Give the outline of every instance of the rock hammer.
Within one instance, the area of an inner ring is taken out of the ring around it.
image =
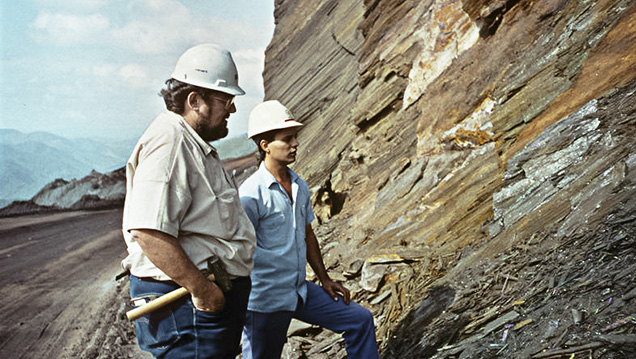
[[[125,313],[130,322],[135,320],[175,301],[189,293],[183,286],[148,302]],[[204,274],[208,280],[213,281],[218,285],[223,292],[231,290],[232,286],[230,278],[225,269],[222,262],[215,256],[207,259],[208,269],[204,270]]]

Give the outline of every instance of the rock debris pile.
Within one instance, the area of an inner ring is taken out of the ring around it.
[[[288,106],[305,125],[299,136],[301,146],[294,170],[307,179],[316,196],[313,206],[320,220],[316,228],[331,275],[345,282],[374,314],[383,358],[628,358],[634,349],[634,231],[636,184],[636,6],[633,0],[582,1],[380,0],[276,1],[276,30],[266,53],[264,77],[266,99],[277,99]],[[340,358],[345,356],[340,337],[311,327],[290,338],[287,358]]]

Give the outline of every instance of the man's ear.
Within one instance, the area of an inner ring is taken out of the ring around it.
[[[199,102],[200,98],[199,94],[193,91],[189,93],[186,99],[186,107],[190,107],[192,110],[197,111],[199,107]]]
[[[259,147],[265,152],[268,153],[267,147],[268,149],[269,142],[264,139],[261,139],[259,143]]]

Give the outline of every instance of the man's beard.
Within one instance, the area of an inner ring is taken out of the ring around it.
[[[211,142],[225,137],[228,135],[229,131],[227,127],[227,124],[224,120],[223,122],[214,127],[208,128],[201,128],[197,131],[203,140],[207,142]]]
[[[205,140],[209,142],[214,141],[225,137],[228,135],[229,131],[226,125],[222,124],[219,125],[214,127],[210,129],[207,136],[211,138]]]

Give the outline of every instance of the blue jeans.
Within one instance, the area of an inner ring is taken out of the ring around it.
[[[354,302],[346,305],[341,296],[336,303],[320,286],[307,281],[307,300],[302,304],[300,300],[295,311],[282,311],[270,313],[264,313],[249,311],[247,313],[245,326],[243,330],[243,359],[280,359],[283,347],[287,339],[286,335],[291,319],[295,318],[310,324],[321,326],[337,333],[342,333],[346,343],[347,358],[352,359],[375,359],[379,357],[372,314],[365,308]]]
[[[223,358],[234,359],[238,353],[242,327],[243,328],[251,284],[249,276],[232,280],[233,289],[225,293],[225,306],[221,311],[213,312],[203,312],[195,309],[189,295],[178,300],[167,306],[138,319],[135,323],[137,341],[141,349],[149,352],[157,358],[192,358],[196,359],[211,358]],[[130,275],[130,298],[158,297],[179,287],[175,284],[150,281],[145,281]]]

